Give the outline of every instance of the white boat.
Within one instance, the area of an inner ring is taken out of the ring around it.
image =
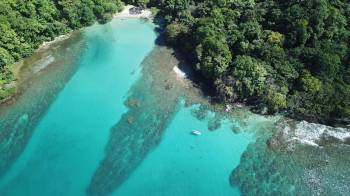
[[[196,135],[198,136],[202,134],[201,131],[195,130],[194,129],[191,133],[191,134]]]

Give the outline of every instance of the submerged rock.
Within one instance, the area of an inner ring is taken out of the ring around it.
[[[221,126],[221,121],[223,118],[223,116],[219,115],[217,114],[219,113],[215,113],[215,116],[210,119],[208,123],[208,127],[209,131],[214,131],[220,128]]]
[[[135,120],[135,118],[131,116],[130,115],[127,119],[127,120],[129,124],[133,124]]]
[[[127,107],[132,108],[136,107],[140,107],[141,104],[139,100],[135,98],[131,97],[130,97],[126,100],[125,104]]]
[[[170,90],[172,87],[172,85],[170,84],[166,84],[165,87],[166,90]]]
[[[202,120],[206,118],[208,113],[208,108],[204,105],[202,105],[197,108],[192,110],[193,117],[194,115],[198,120]]]
[[[142,14],[143,9],[140,7],[133,7],[129,9],[129,13],[133,15],[137,15]]]
[[[238,126],[234,124],[231,126],[231,131],[232,129],[233,133],[238,134],[241,132],[241,128]]]

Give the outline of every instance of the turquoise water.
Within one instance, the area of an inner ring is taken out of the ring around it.
[[[249,143],[252,139],[252,135],[245,133],[235,134],[231,129],[232,123],[226,121],[222,122],[221,127],[214,131],[208,131],[208,119],[199,120],[192,114],[191,109],[198,108],[198,104],[187,109],[182,103],[175,117],[166,130],[159,145],[148,155],[134,172],[121,186],[113,195],[181,195],[185,196],[196,195],[239,195],[239,189],[230,186],[229,177],[231,172],[239,163],[240,157]],[[194,136],[189,132],[197,128],[202,131],[202,136]],[[213,116],[212,112],[209,116]]]
[[[127,109],[123,104],[123,100],[133,82],[139,77],[140,65],[145,56],[152,50],[156,36],[153,25],[137,20],[116,20],[106,25],[95,25],[85,30],[84,34],[86,42],[86,48],[78,69],[72,78],[68,81],[34,131],[33,135],[23,153],[1,179],[1,195],[79,195],[83,194],[98,163],[103,158],[103,150],[108,138],[110,128]]]
[[[73,35],[70,39],[37,53],[25,60],[22,76],[35,71],[21,85],[21,94],[11,103],[0,106],[0,195],[10,196],[65,195],[129,195],[134,196],[145,195],[202,195],[206,196],[219,195],[307,195],[310,191],[315,195],[346,195],[349,191],[349,157],[349,145],[345,142],[334,141],[319,148],[295,144],[294,149],[287,148],[283,143],[270,146],[271,138],[279,141],[279,132],[275,132],[275,124],[279,117],[266,117],[252,114],[244,108],[236,108],[229,114],[218,106],[209,103],[208,99],[189,81],[178,78],[173,70],[173,66],[180,63],[174,56],[172,50],[156,44],[157,35],[155,31],[156,26],[148,21],[136,19],[115,19],[108,24],[91,26]],[[202,131],[202,136],[195,136],[190,133],[194,128]],[[47,62],[51,65],[45,68]]]

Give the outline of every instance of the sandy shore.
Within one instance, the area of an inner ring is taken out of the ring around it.
[[[153,17],[152,12],[148,9],[142,10],[142,13],[140,14],[131,14],[130,11],[131,8],[136,7],[131,5],[127,5],[123,7],[125,8],[120,12],[115,14],[114,17],[123,18],[145,18],[152,19]]]

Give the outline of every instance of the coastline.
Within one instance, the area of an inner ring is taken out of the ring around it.
[[[58,42],[63,41],[69,38],[70,38],[70,37],[72,33],[70,32],[66,34],[64,34],[54,38],[53,40],[49,41],[45,41],[34,51],[42,51],[47,49],[53,44]]]
[[[14,63],[11,68],[11,71],[13,75],[13,80],[7,84],[0,86],[0,90],[3,90],[6,94],[4,97],[0,98],[0,105],[5,104],[10,101],[17,96],[18,92],[18,89],[22,81],[21,75],[21,71],[23,67],[25,64],[24,62],[28,57],[25,57]],[[73,32],[69,32],[69,33],[61,35],[57,37],[50,41],[45,41],[36,49],[34,51],[29,57],[33,55],[36,53],[43,53],[48,50],[50,49],[50,48],[53,44],[57,44],[70,38]],[[44,69],[49,66],[52,62],[43,67],[42,69]],[[40,70],[37,71],[41,71],[41,69]]]
[[[72,32],[69,32],[69,33],[61,35],[58,35],[60,36],[54,38],[53,40],[49,41],[45,41],[33,52],[43,52],[47,50],[54,44],[56,44],[63,41],[68,39],[72,36]],[[21,60],[15,63],[12,68],[12,71],[14,75],[15,80],[19,80],[20,78],[20,71],[23,65],[23,59],[21,59]]]

